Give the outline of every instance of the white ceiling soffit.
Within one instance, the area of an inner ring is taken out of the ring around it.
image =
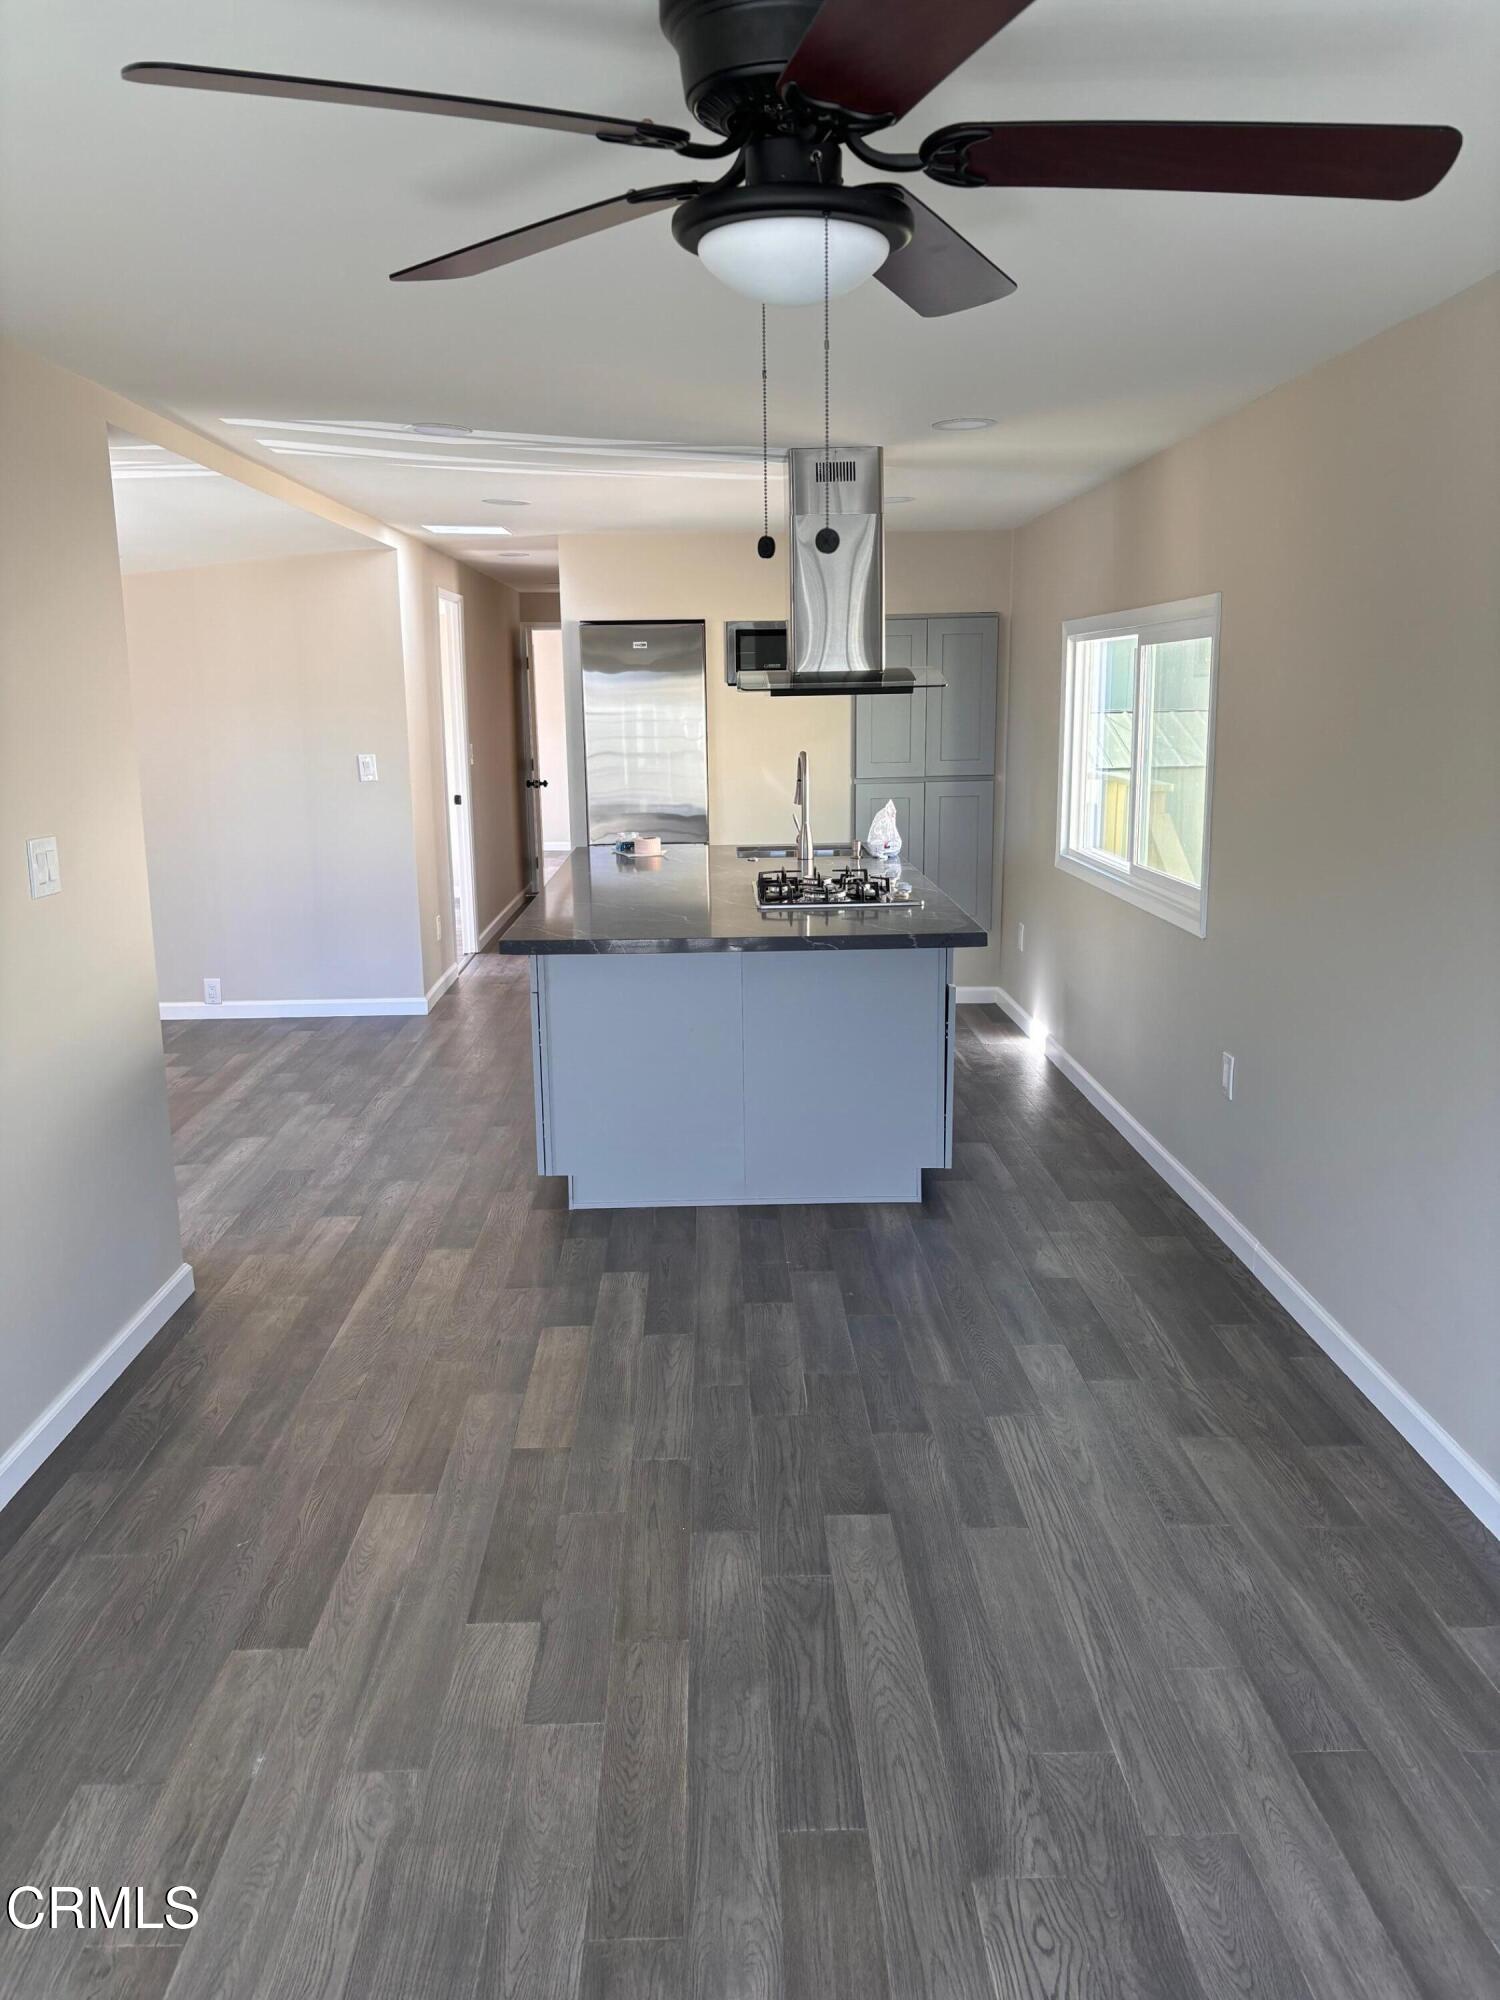
[[[110,431],[109,449],[121,567],[126,574],[275,558],[378,548],[379,544],[155,445],[117,431]]]
[[[503,575],[550,560],[556,534],[585,527],[759,527],[759,479],[727,476],[715,446],[751,453],[759,440],[759,314],[676,246],[660,214],[478,278],[430,285],[390,285],[393,269],[657,177],[637,154],[565,134],[343,107],[130,87],[118,71],[144,58],[276,70],[684,121],[677,71],[650,0],[263,1],[255,8],[205,8],[199,0],[11,0],[0,27],[0,322],[11,335],[348,503],[397,524],[472,522],[475,501],[518,499],[507,556],[482,558]],[[832,423],[842,437],[883,443],[904,529],[1003,526],[1029,517],[1332,355],[1471,284],[1500,263],[1500,127],[1492,114],[1500,19],[1494,0],[1094,0],[1037,0],[889,136],[895,149],[962,118],[1153,118],[1431,121],[1459,126],[1465,149],[1429,198],[1401,204],[1083,191],[919,191],[1019,282],[1012,299],[945,320],[923,321],[873,282],[834,304]],[[784,443],[822,436],[820,315],[795,308],[770,313],[771,426]],[[660,440],[711,452],[699,468],[601,441]],[[937,434],[934,420],[976,411],[998,419],[984,432]],[[350,447],[337,457],[286,449],[297,442]]]

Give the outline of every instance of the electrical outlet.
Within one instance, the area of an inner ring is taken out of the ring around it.
[[[361,782],[378,782],[378,767],[376,753],[357,753],[357,767],[358,777]]]
[[[441,913],[435,913],[434,920],[435,941],[441,944],[443,937],[443,927]]]
[[[1231,1053],[1223,1052],[1221,1058],[1221,1087],[1227,1099],[1234,1101],[1235,1056]]]
[[[1017,948],[1019,952],[1024,952],[1025,946],[1025,926],[1024,922],[1019,922],[1017,926]]]
[[[216,977],[205,977],[203,981],[203,996],[205,1004],[216,1005],[222,1004],[221,979]]]

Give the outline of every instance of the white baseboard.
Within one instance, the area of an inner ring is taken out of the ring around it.
[[[229,1001],[213,1004],[201,1002],[161,1002],[159,1010],[161,1020],[263,1019],[386,1016],[420,1016],[428,1013],[430,1001],[419,997],[399,997],[250,1001]]]
[[[468,959],[460,959],[449,966],[427,991],[424,1002],[420,1003],[416,1011],[425,1013],[429,1012],[458,979]]]
[[[957,1004],[1000,1004],[1000,989],[996,986],[974,985],[958,985],[955,990]]]
[[[478,949],[483,950],[495,936],[505,929],[527,900],[524,891],[517,894],[485,928],[479,936]]]
[[[279,1019],[388,1016],[425,1016],[460,976],[467,959],[450,964],[424,996],[369,997],[235,1001],[211,1004],[200,1001],[162,1001],[158,1007],[162,1021]],[[479,939],[478,949],[482,950],[517,914],[527,898],[521,893],[486,927]]]
[[[0,1459],[0,1508],[7,1504],[194,1290],[194,1275],[191,1266],[184,1261]]]
[[[1060,1070],[1213,1231],[1490,1532],[1500,1536],[1500,1484],[1299,1281],[1208,1188],[1049,1033],[1045,1038],[1046,1057]],[[1003,989],[995,989],[999,1005],[1029,1037],[1037,1037],[1035,1019]]]
[[[1035,1026],[1033,1016],[1003,988],[995,987],[994,991],[996,1003],[1022,1030],[1029,1037],[1034,1036]]]

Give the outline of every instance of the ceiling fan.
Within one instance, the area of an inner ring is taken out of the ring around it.
[[[944,186],[1141,189],[1405,200],[1430,192],[1456,159],[1462,136],[1451,127],[1415,125],[1144,122],[964,122],[935,130],[910,154],[881,151],[870,138],[905,115],[1029,4],[1027,0],[674,0],[660,0],[661,28],[678,55],[687,107],[717,142],[655,122],[432,92],[170,63],[132,63],[122,75],[133,82],[409,111],[571,132],[611,144],[731,162],[719,179],[642,187],[491,237],[392,273],[397,282],[471,276],[668,208],[675,239],[734,289],[767,303],[800,304],[848,291],[871,276],[923,316],[940,316],[1000,299],[1016,289],[1013,280],[914,194],[888,183],[843,184],[842,152],[886,174],[922,174]]]

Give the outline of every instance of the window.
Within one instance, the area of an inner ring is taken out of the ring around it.
[[[1202,936],[1206,931],[1209,827],[1220,599],[1217,595],[1123,614],[1070,621],[1064,625],[1064,687],[1057,866]]]

